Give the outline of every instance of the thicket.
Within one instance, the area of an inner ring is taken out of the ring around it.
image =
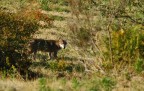
[[[126,0],[113,0],[109,1],[105,0],[99,1],[89,0],[81,1],[83,0],[76,1],[78,0],[72,0],[74,1],[69,1],[69,6],[71,7],[71,11],[72,13],[75,17],[77,21],[75,21],[75,26],[69,26],[71,31],[72,31],[74,39],[79,39],[73,41],[77,41],[78,45],[83,46],[81,50],[83,50],[90,53],[88,54],[92,54],[89,52],[93,51],[94,55],[98,57],[103,60],[103,62],[102,67],[106,70],[112,69],[116,69],[119,73],[119,71],[123,71],[123,69],[130,69],[134,68],[144,70],[144,65],[143,52],[144,48],[143,41],[144,35],[143,37],[143,32],[144,26],[143,28],[144,23],[143,8],[144,10],[143,4],[144,2],[141,0],[136,0],[132,1]],[[88,51],[89,47],[90,45],[91,47],[91,51]],[[84,51],[83,53],[78,53],[84,55]]]
[[[2,74],[4,75],[11,76],[11,74],[18,75],[27,75],[28,70],[30,65],[31,65],[30,59],[28,59],[28,55],[30,55],[27,53],[28,49],[28,43],[32,37],[32,36],[38,29],[37,20],[36,22],[33,18],[29,18],[25,17],[20,13],[13,13],[2,11],[0,11],[0,72],[4,73]],[[16,74],[17,73],[19,74]]]

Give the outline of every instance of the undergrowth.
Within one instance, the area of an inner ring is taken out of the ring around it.
[[[119,83],[122,83],[123,88],[130,88],[134,85],[128,84],[128,83],[132,82],[135,76],[139,76],[143,77],[144,67],[144,42],[143,11],[142,7],[143,5],[141,0],[131,1],[132,2],[122,0],[114,1],[115,0],[110,1],[104,0],[95,2],[94,0],[42,0],[32,1],[26,0],[22,0],[18,3],[20,3],[16,9],[19,8],[16,12],[10,12],[9,8],[5,8],[3,4],[0,7],[0,25],[0,74],[2,79],[9,78],[18,78],[27,80],[29,78],[37,79],[34,76],[38,76],[39,91],[92,91],[111,91],[119,86]],[[70,17],[70,21],[67,22],[67,26],[59,30],[59,27],[58,30],[60,32],[64,31],[67,35],[68,47],[65,51],[59,53],[60,58],[53,60],[48,60],[48,56],[32,61],[32,59],[28,57],[27,50],[28,44],[30,39],[32,39],[36,31],[44,25],[39,23],[41,21],[46,22],[48,26],[52,27],[54,20],[61,21],[67,21]],[[46,12],[52,11],[56,11],[60,13],[64,12],[71,13],[71,16],[67,18],[62,16],[50,16],[47,14],[42,13],[43,9]],[[39,8],[34,9],[30,2],[34,2]],[[63,6],[68,7],[68,9],[61,8]],[[35,73],[29,69],[36,70]],[[31,4],[26,5],[27,2]],[[37,75],[42,73],[42,75]]]

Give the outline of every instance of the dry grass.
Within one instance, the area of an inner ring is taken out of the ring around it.
[[[105,91],[107,89],[107,85],[105,88],[104,82],[102,82],[103,78],[102,80],[103,77],[98,78],[98,77],[93,76],[92,78],[87,78],[85,77],[81,79],[78,79],[78,77],[75,81],[75,78],[69,80],[65,78],[58,79],[54,77],[50,78],[41,78],[34,81],[25,81],[14,79],[8,79],[0,80],[0,91],[40,91],[42,85],[40,80],[45,79],[43,80],[47,82],[43,85],[46,87],[43,87],[49,91],[54,91],[61,90],[68,91],[66,90],[73,91],[91,91],[93,89],[95,91],[100,90]],[[122,77],[117,77],[116,81],[118,81],[118,83],[114,88],[113,90],[111,89],[108,90],[112,91],[143,91],[144,89],[144,82],[141,81],[144,80],[142,77],[134,76],[131,80],[131,81],[125,79],[125,77],[120,76]],[[110,84],[112,83],[108,83],[106,84],[111,86]],[[41,90],[44,91],[46,90]]]
[[[31,81],[27,82],[22,80],[13,79],[9,80],[11,79],[7,79],[3,80],[0,80],[0,91],[37,91],[38,87],[39,89],[38,85],[38,81]]]
[[[37,72],[42,74],[43,76],[33,80],[26,80],[26,81],[21,79],[9,78],[0,79],[0,91],[143,91],[144,89],[144,74],[142,73],[137,75],[135,72],[133,77],[133,73],[128,73],[132,71],[123,69],[121,73],[116,70],[115,68],[111,70],[104,69],[103,66],[105,62],[108,65],[104,60],[108,60],[101,57],[105,54],[100,53],[104,50],[106,50],[104,44],[103,37],[105,34],[106,36],[105,31],[99,31],[101,30],[105,30],[105,27],[98,27],[103,25],[106,20],[102,21],[101,22],[101,18],[96,15],[91,18],[93,28],[90,30],[95,30],[96,28],[96,34],[94,31],[95,37],[94,35],[95,43],[97,46],[98,44],[101,49],[100,51],[96,46],[96,49],[93,49],[91,45],[87,47],[85,46],[78,46],[76,42],[78,41],[78,40],[74,34],[83,26],[87,28],[88,24],[85,24],[85,21],[87,21],[87,17],[85,15],[79,14],[79,19],[81,20],[76,19],[78,18],[70,12],[67,12],[63,11],[59,12],[54,9],[53,11],[46,11],[44,10],[40,11],[44,14],[45,14],[54,18],[53,26],[47,27],[40,27],[38,32],[34,35],[34,38],[50,39],[54,39],[63,38],[67,40],[68,44],[67,48],[65,50],[61,50],[58,54],[59,58],[58,60],[48,60],[48,56],[47,53],[42,53],[40,52],[36,55],[38,56],[36,60],[35,60],[30,68],[32,71]],[[11,4],[7,6],[5,6],[11,9],[15,12],[17,12],[17,8],[20,6],[17,3],[15,7],[13,6],[15,5]],[[72,67],[73,71],[69,73],[69,70],[62,70],[66,68],[67,67]],[[56,4],[57,5],[53,5],[53,7],[60,8],[65,8],[64,6],[60,6]],[[27,3],[26,5],[38,8],[37,6]],[[1,6],[0,7],[4,7],[4,5],[8,2],[2,2]],[[66,5],[66,9],[68,7],[68,11],[71,8]],[[97,50],[95,54],[93,50]],[[82,72],[80,71],[83,70]]]

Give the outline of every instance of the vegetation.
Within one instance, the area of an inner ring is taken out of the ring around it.
[[[97,1],[93,0],[17,0],[14,2],[11,0],[1,0],[0,3],[0,90],[9,91],[68,91],[113,91],[130,91],[128,90],[137,91],[144,91],[144,83],[143,81],[144,71],[144,16],[143,12],[144,8],[144,0],[110,0],[112,1],[106,0]],[[29,49],[29,43],[32,38],[52,39],[56,39],[61,38],[65,39],[68,43],[66,49],[59,51],[57,59],[49,60],[47,54],[48,53],[38,52],[37,56],[35,61],[28,53]],[[23,85],[18,85],[20,83]]]
[[[8,13],[1,11],[0,14],[0,29],[1,27],[0,34],[0,56],[0,63],[1,67],[0,69],[2,72],[2,74],[7,75],[10,73],[11,74],[16,75],[17,72],[20,72],[21,75],[26,74],[26,70],[27,72],[30,65],[30,60],[28,59],[27,48],[28,43],[30,39],[34,33],[36,30],[37,32],[38,27],[35,21],[24,18],[17,14]]]

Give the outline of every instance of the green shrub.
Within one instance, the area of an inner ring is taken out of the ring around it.
[[[105,44],[110,46],[106,48],[109,50],[108,53],[110,53],[109,47],[110,48],[111,46],[111,50],[112,62],[113,67],[110,68],[119,67],[116,69],[119,69],[125,65],[129,66],[129,67],[133,65],[136,61],[139,58],[143,55],[142,52],[143,48],[144,48],[142,44],[141,43],[143,40],[143,38],[139,38],[142,36],[140,36],[142,32],[141,27],[137,26],[133,27],[132,27],[126,30],[122,29],[121,29],[117,31],[112,30],[112,32],[110,36],[111,36],[111,40],[108,40],[104,43],[107,43]],[[111,58],[110,55],[107,55],[108,58],[107,59]],[[111,44],[108,43],[112,42],[111,43]],[[110,63],[111,63],[111,62],[107,62]],[[110,66],[109,64],[108,66]],[[114,64],[116,65],[113,65]]]
[[[106,77],[102,79],[102,84],[105,90],[106,91],[112,91],[112,90],[116,83],[114,83],[116,82],[111,79],[113,78]]]
[[[139,49],[140,57],[144,58],[144,32],[142,30],[139,35]]]
[[[40,78],[39,80],[39,84],[40,88],[39,86],[39,91],[51,91],[51,89],[50,88],[46,86],[47,82],[48,81],[44,78]]]
[[[121,28],[121,30],[114,32],[113,31],[112,40],[112,46],[111,44],[112,48],[115,62],[116,61],[122,61],[130,63],[133,63],[138,56],[137,57],[138,51],[137,52],[138,48],[139,39],[138,41],[139,37],[139,33],[136,29],[122,30]]]
[[[53,70],[57,70],[58,68],[58,63],[56,62],[50,62],[49,65],[50,69]]]
[[[85,67],[81,64],[77,64],[76,66],[75,64],[75,70],[78,72],[84,72],[85,71]]]
[[[21,17],[23,16],[19,13],[20,14],[15,13],[3,12],[5,11],[0,11],[0,56],[0,70],[6,70],[7,72],[14,66],[16,70],[22,73],[27,71],[31,63],[29,61],[27,51],[28,43],[34,33],[37,31],[38,27],[37,22],[32,19],[25,17]]]
[[[135,64],[135,68],[137,72],[141,72],[144,71],[144,60],[142,59],[138,59]]]
[[[41,4],[41,9],[49,11],[53,10],[50,8],[51,2],[48,0],[39,0],[40,6]]]
[[[80,81],[79,83],[78,79],[74,78],[72,80],[74,90],[75,89],[77,89],[80,85]]]
[[[54,61],[49,63],[49,68],[54,71],[65,71],[72,72],[75,67],[72,67],[74,66],[70,63],[68,63],[64,60],[62,59],[58,59],[60,60]]]
[[[104,77],[100,78],[101,79],[97,78],[93,79],[91,83],[89,85],[91,84],[92,85],[88,87],[90,87],[89,91],[112,91],[116,84],[116,82],[110,77]],[[91,80],[90,79],[90,81],[91,81]]]

